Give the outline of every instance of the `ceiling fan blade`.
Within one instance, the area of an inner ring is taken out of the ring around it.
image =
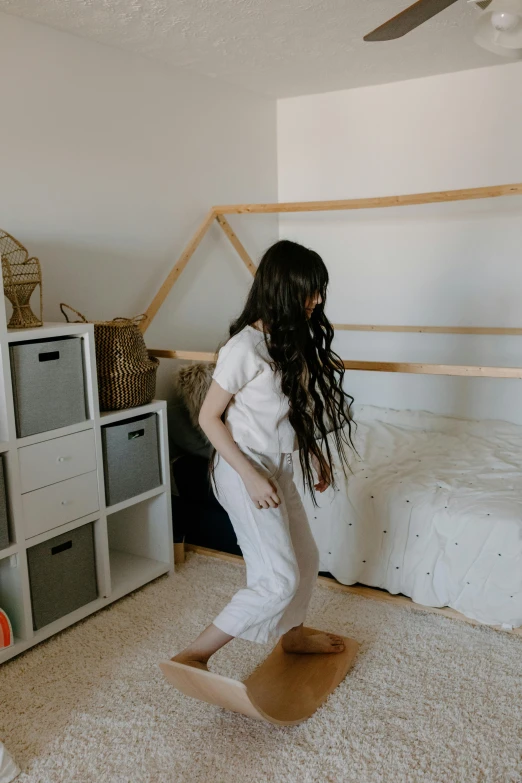
[[[388,21],[365,36],[364,40],[368,42],[386,41],[400,38],[442,11],[458,0],[418,0],[418,1]]]

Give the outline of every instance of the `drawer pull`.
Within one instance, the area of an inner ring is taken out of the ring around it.
[[[25,521],[26,537],[28,539],[91,514],[99,509],[98,481],[96,470],[73,478],[62,481],[22,495],[22,504]],[[52,459],[56,471],[59,470]],[[60,471],[65,471],[66,467],[61,467]],[[67,464],[75,464],[74,458],[72,462]],[[1,600],[1,586],[0,588],[0,602]]]
[[[60,352],[58,351],[51,351],[53,352],[40,353],[39,356],[39,361],[41,362],[45,362],[50,361],[59,360],[60,356]]]
[[[96,446],[94,429],[90,428],[85,430],[23,447],[18,449],[20,468],[21,490],[23,494],[59,483],[96,470]],[[55,504],[61,499],[55,495]],[[60,490],[56,489],[57,495],[60,495]]]
[[[141,429],[136,431],[131,432],[127,435],[129,440],[133,440],[138,438],[144,436],[145,430]]]
[[[58,554],[62,552],[72,548],[72,544],[73,546],[72,540],[67,541],[61,544],[51,548],[51,554],[53,555]]]

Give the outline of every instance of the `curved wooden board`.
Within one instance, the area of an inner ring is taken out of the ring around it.
[[[186,695],[259,720],[264,720],[277,725],[294,725],[308,719],[325,701],[345,677],[354,662],[360,645],[352,639],[345,638],[345,649],[342,653],[334,654],[302,655],[285,653],[279,643],[261,665],[243,683],[202,669],[171,661],[160,662],[160,667],[168,682]],[[307,629],[307,633],[318,633],[313,629]]]
[[[196,699],[262,720],[264,716],[259,713],[249,700],[246,687],[244,683],[198,668],[172,661],[165,661],[160,663],[160,667],[168,682],[186,695]]]

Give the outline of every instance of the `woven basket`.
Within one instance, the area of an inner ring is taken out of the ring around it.
[[[149,357],[142,333],[138,325],[147,317],[143,315],[132,319],[120,318],[104,322],[94,322],[94,331],[99,395],[100,409],[105,411],[125,409],[150,403],[154,399],[156,386],[156,376],[159,362],[157,358]],[[60,307],[65,319],[70,322],[64,307],[79,316],[80,322],[89,322],[83,315],[63,302]]]

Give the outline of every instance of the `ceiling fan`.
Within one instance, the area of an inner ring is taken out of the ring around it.
[[[503,56],[518,60],[522,55],[522,0],[467,0],[482,11],[476,27],[475,40],[481,46]],[[456,0],[419,0],[363,37],[366,42],[377,42],[388,41],[402,37],[458,1]]]

